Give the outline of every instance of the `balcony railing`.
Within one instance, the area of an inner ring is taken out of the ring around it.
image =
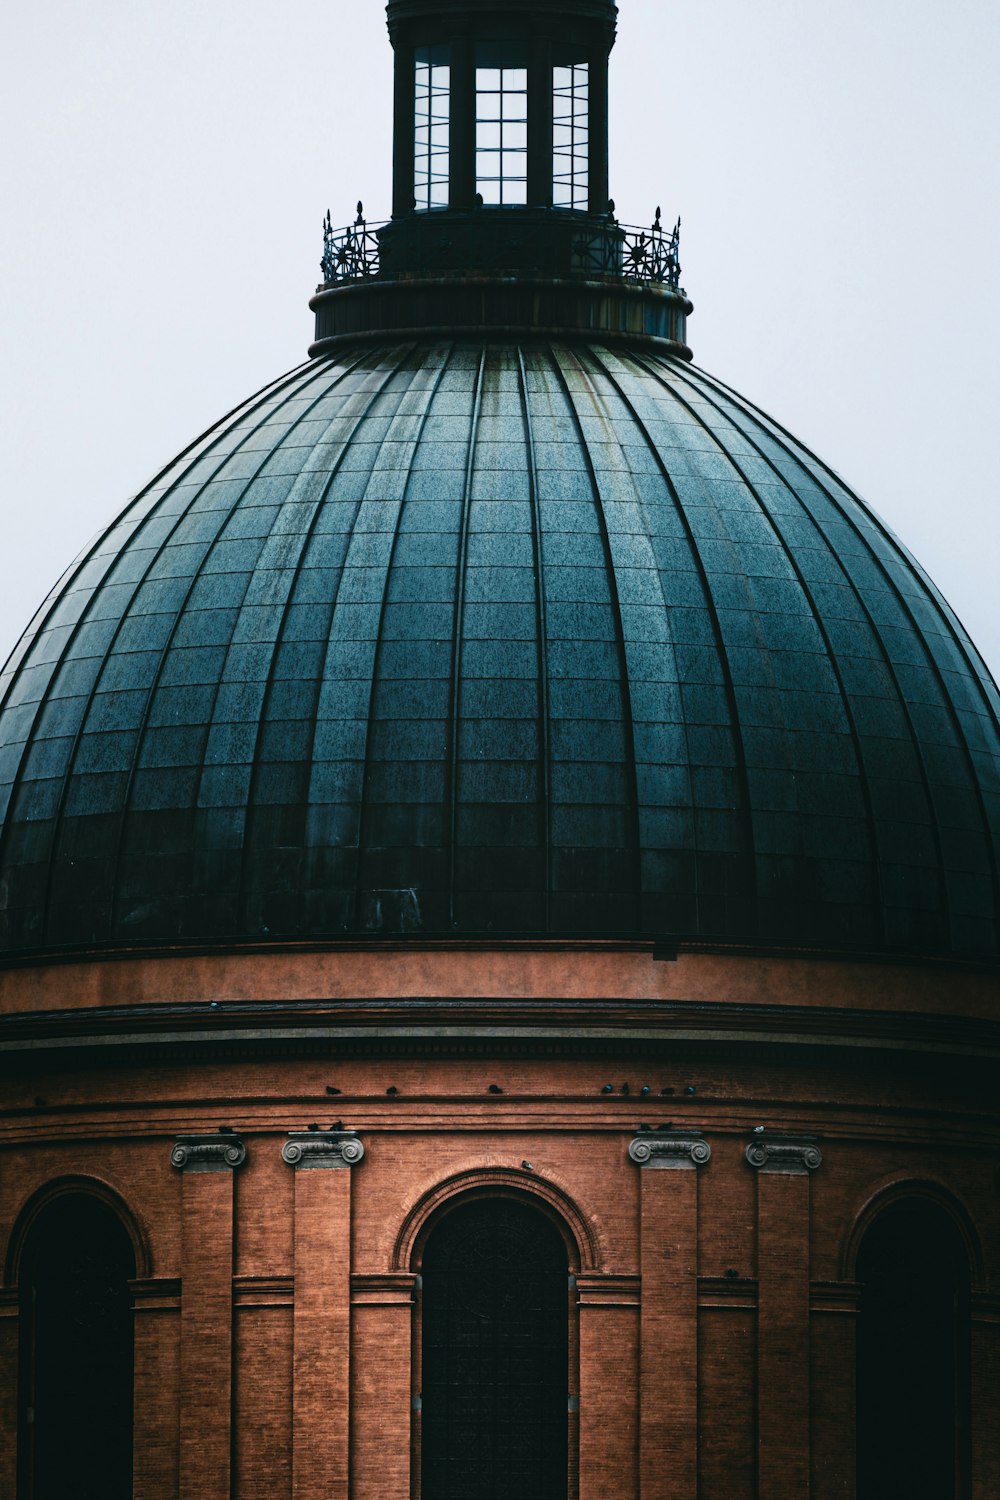
[[[552,239],[554,255],[543,256],[548,270],[557,262],[561,273],[584,278],[611,277],[639,285],[662,285],[679,291],[681,270],[679,259],[680,218],[669,231],[663,225],[659,207],[650,228],[623,225],[612,219],[601,222],[561,218],[558,210],[550,211],[542,225],[535,223],[533,243],[537,246],[540,237]],[[326,288],[377,277],[382,269],[379,235],[390,221],[367,222],[360,201],[354,224],[335,229],[328,211],[323,226],[322,286]],[[453,269],[461,269],[463,238],[473,247],[472,235],[490,245],[496,229],[513,223],[487,213],[479,221],[454,223],[454,239],[449,241]],[[432,213],[418,217],[428,224],[443,225],[444,214]],[[482,268],[481,244],[469,264]]]
[[[333,228],[329,209],[323,224],[323,254],[320,264],[325,286],[377,276],[379,272],[379,247],[377,233],[387,220],[369,226],[363,215],[363,203],[358,201],[357,216],[353,224],[340,228]]]

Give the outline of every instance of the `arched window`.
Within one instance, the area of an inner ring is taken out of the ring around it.
[[[118,1216],[104,1202],[84,1193],[68,1193],[53,1200],[41,1211],[29,1231],[20,1260],[20,1353],[18,1449],[18,1498],[22,1500],[127,1500],[132,1495],[132,1407],[133,1343],[131,1297],[128,1282],[136,1273],[131,1242]]]
[[[422,1336],[422,1500],[567,1500],[568,1264],[566,1248],[559,1232],[543,1213],[513,1196],[467,1200],[446,1214],[432,1232],[423,1257]]]
[[[857,1375],[858,1500],[883,1500],[887,1496],[933,1496],[935,1500],[964,1500],[969,1492],[969,1266],[962,1238],[944,1210],[929,1202],[908,1199],[885,1208],[866,1233],[858,1256],[856,1275],[861,1285]]]

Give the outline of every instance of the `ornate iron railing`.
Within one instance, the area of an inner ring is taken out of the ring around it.
[[[323,224],[323,254],[320,264],[326,286],[342,282],[375,277],[379,270],[379,249],[377,233],[382,224],[369,226],[364,218],[363,205],[359,200],[357,207],[357,217],[352,225],[335,229],[332,225],[329,209]]]
[[[574,240],[572,269],[576,272],[591,275],[623,276],[627,280],[641,283],[664,284],[675,290],[679,289],[681,269],[679,259],[680,217],[670,231],[663,228],[661,210],[658,206],[653,224],[647,229],[619,224],[614,221],[598,233],[587,230]]]
[[[681,269],[679,258],[680,218],[669,231],[663,225],[659,206],[650,228],[623,225],[612,219],[595,225],[593,221],[579,223],[579,233],[571,233],[577,220],[560,221],[555,213],[549,221],[553,231],[567,231],[569,257],[564,269],[571,275],[591,277],[615,276],[637,284],[661,284],[679,290]],[[379,232],[389,221],[370,223],[364,218],[363,205],[359,200],[355,222],[343,228],[333,227],[329,210],[323,224],[323,255],[320,263],[325,287],[378,277],[381,267]]]

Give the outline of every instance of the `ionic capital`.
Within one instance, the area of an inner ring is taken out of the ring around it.
[[[775,1135],[766,1135],[759,1130],[745,1149],[745,1158],[749,1165],[762,1172],[803,1175],[817,1170],[822,1163],[822,1153],[813,1138]]]
[[[282,1158],[289,1165],[302,1168],[349,1168],[361,1160],[365,1153],[364,1144],[354,1132],[342,1130],[320,1131],[291,1132],[281,1151]]]
[[[240,1166],[246,1159],[247,1153],[245,1144],[239,1137],[229,1133],[182,1136],[178,1137],[170,1153],[171,1164],[180,1171],[199,1172],[225,1172]]]
[[[631,1160],[642,1167],[679,1169],[693,1169],[704,1165],[710,1160],[712,1153],[711,1146],[699,1131],[688,1130],[668,1133],[642,1132],[629,1143],[628,1154]]]

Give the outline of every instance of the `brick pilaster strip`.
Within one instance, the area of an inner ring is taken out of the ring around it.
[[[698,1386],[697,1339],[698,1269],[697,1238],[698,1171],[711,1157],[711,1147],[698,1132],[649,1132],[638,1134],[629,1146],[629,1157],[641,1166],[640,1255],[641,1285],[640,1346],[639,1492],[641,1500],[698,1500],[697,1454]],[[662,1391],[670,1415],[654,1397]]]
[[[769,1500],[807,1500],[810,1492],[810,1176],[823,1160],[816,1143],[809,1138],[772,1136],[757,1130],[745,1153],[747,1162],[757,1171],[758,1289],[758,1492]]]
[[[294,1208],[294,1255],[292,1500],[348,1500],[349,1466],[351,1274],[351,1167],[365,1156],[363,1142],[351,1131],[293,1132],[282,1148],[282,1158],[295,1169]]]
[[[637,1277],[582,1273],[575,1278],[579,1312],[580,1367],[579,1500],[617,1500],[638,1494],[638,1467],[637,1430],[640,1405],[639,1358],[640,1283]]]
[[[179,1481],[178,1412],[181,1388],[178,1358],[181,1288],[180,1278],[135,1279],[131,1284],[134,1315],[134,1367],[133,1500],[161,1500],[161,1496],[178,1494]]]
[[[416,1277],[407,1271],[353,1277],[352,1282],[351,1376],[354,1402],[351,1419],[352,1482],[351,1500],[411,1500],[411,1452],[413,1409],[420,1385],[413,1372],[411,1345]]]
[[[17,1291],[11,1288],[0,1289],[0,1495],[15,1495],[16,1487],[18,1362],[18,1332],[19,1312]]]
[[[991,1500],[1000,1493],[1000,1445],[996,1440],[996,1414],[1000,1408],[1000,1296],[980,1292],[972,1294],[971,1303],[971,1460],[972,1500]]]
[[[231,1500],[233,1209],[233,1170],[246,1159],[246,1147],[234,1133],[179,1137],[171,1152],[171,1163],[183,1173],[182,1219],[179,1500]]]

